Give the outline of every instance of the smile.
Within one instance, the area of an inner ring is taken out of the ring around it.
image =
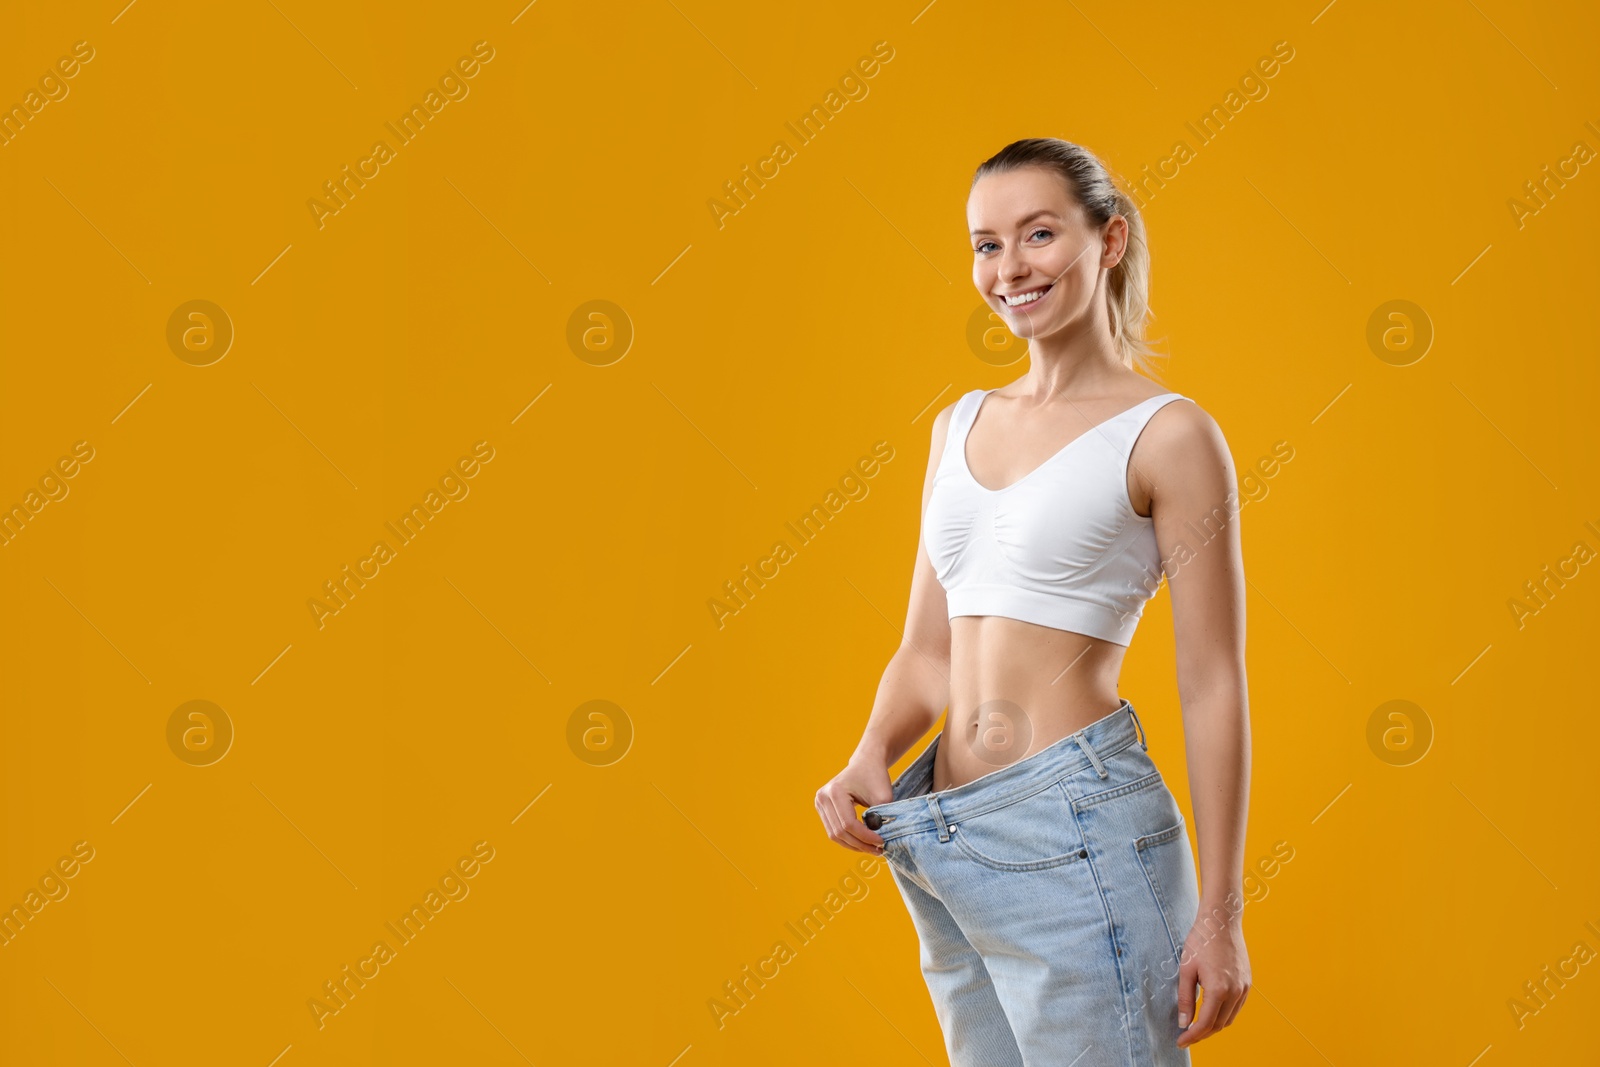
[[[1054,284],[1016,294],[1006,294],[1002,298],[1008,307],[1013,308],[1031,305],[1041,299],[1053,286]]]

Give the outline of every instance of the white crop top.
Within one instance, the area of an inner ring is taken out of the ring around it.
[[[1189,398],[1170,392],[1151,397],[1088,430],[1016,482],[996,491],[978,484],[966,462],[966,439],[988,390],[972,390],[956,401],[923,521],[923,540],[947,599],[949,616],[996,615],[1085,634],[1127,647],[1145,606],[1159,586],[1162,572],[1152,518],[1136,514],[1127,494],[1128,461],[1135,441],[1156,411],[1171,401]]]

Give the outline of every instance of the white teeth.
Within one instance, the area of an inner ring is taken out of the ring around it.
[[[1008,306],[1014,307],[1030,303],[1040,298],[1044,295],[1048,288],[1014,296],[1008,295],[1004,298]]]

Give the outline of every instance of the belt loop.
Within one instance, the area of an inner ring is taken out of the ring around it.
[[[938,825],[939,839],[941,843],[948,842],[951,835],[944,816],[939,804],[937,796],[931,794],[926,797],[928,805]]]
[[[1088,757],[1094,767],[1099,778],[1104,779],[1110,775],[1103,762],[1090,744],[1082,730],[1070,736]]]
[[[1138,732],[1142,750],[1148,750],[1147,735],[1146,735],[1141,722],[1132,704],[1125,700],[1124,703],[1129,713]]]

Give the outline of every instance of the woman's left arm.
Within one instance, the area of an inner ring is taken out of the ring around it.
[[[1250,744],[1245,655],[1245,594],[1236,475],[1226,440],[1213,418],[1193,404],[1173,403],[1170,419],[1153,419],[1144,436],[1154,438],[1142,452],[1135,474],[1150,488],[1155,532],[1172,599],[1179,694],[1183,718],[1191,796],[1198,840],[1201,893],[1199,915],[1185,942],[1179,976],[1179,1027],[1189,1024],[1177,1043],[1184,1048],[1231,1024],[1243,1004],[1252,979],[1242,931],[1242,885],[1250,768]],[[1197,1015],[1195,1009],[1197,981],[1205,994]]]

